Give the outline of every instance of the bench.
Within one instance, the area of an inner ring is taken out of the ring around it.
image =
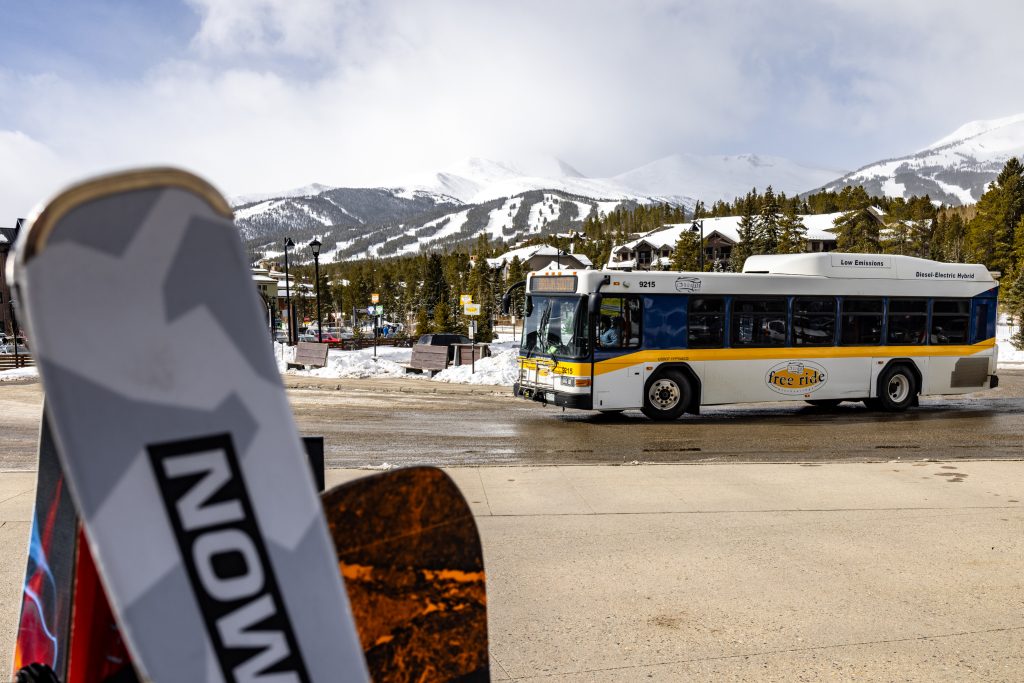
[[[327,343],[307,342],[298,342],[294,359],[286,364],[289,369],[295,367],[301,368],[310,367],[323,368],[326,364],[329,347]]]
[[[491,356],[489,348],[486,344],[467,345],[469,344],[456,344],[455,347],[455,356],[454,365],[458,366],[463,365],[470,365],[482,358]]]
[[[415,344],[413,348],[410,363],[405,367],[407,372],[421,373],[427,371],[432,375],[448,367],[449,346],[439,345]]]

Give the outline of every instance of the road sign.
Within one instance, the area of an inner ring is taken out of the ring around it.
[[[375,304],[379,303],[380,297],[379,293],[372,293],[371,296],[371,300],[373,304]]]
[[[480,304],[475,304],[469,303],[463,305],[464,314],[470,316],[476,316],[480,314],[481,306]]]
[[[377,305],[375,306],[368,306],[366,310],[369,315],[383,315],[383,305]]]
[[[472,294],[460,294],[460,304],[464,305],[472,303]]]

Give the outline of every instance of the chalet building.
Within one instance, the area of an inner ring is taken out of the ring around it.
[[[13,318],[14,312],[11,303],[11,293],[6,280],[6,275],[8,263],[8,259],[13,259],[13,247],[25,219],[18,219],[14,228],[0,228],[0,332],[8,336],[13,336],[15,319]],[[22,331],[19,325],[19,333]]]
[[[525,271],[536,271],[544,269],[553,263],[563,270],[585,270],[594,266],[588,257],[582,254],[568,252],[549,245],[533,245],[515,249],[495,258],[486,259],[488,264],[492,269],[500,269],[503,278],[507,278],[509,265],[517,255]]]
[[[667,225],[622,245],[613,248],[607,267],[615,269],[658,270],[668,268],[677,241],[681,233],[692,229],[693,223]],[[731,258],[733,248],[740,242],[739,231],[740,216],[703,218],[705,262],[710,263],[720,262],[727,263]],[[835,213],[800,216],[806,229],[805,236],[805,252],[828,252],[836,249],[835,220],[845,215],[845,211]],[[872,207],[868,212],[879,221],[880,226],[884,225],[884,213],[879,209]]]

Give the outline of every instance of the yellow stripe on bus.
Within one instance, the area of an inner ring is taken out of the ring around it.
[[[795,347],[706,349],[644,350],[600,361],[596,365],[594,372],[596,376],[637,364],[688,361],[765,360],[882,357],[949,357],[973,355],[995,347],[995,338],[990,339],[971,345],[871,346],[857,347]],[[525,369],[533,370],[539,367],[553,374],[586,375],[590,373],[590,363],[560,361],[544,358],[527,358],[519,357],[519,361]]]

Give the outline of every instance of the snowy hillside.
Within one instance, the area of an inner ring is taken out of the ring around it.
[[[315,236],[323,243],[321,261],[392,256],[417,253],[422,249],[444,249],[474,241],[481,234],[510,243],[531,235],[559,232],[582,228],[586,217],[656,200],[648,198],[595,199],[554,190],[531,190],[476,203],[463,203],[452,197],[409,188],[364,190],[339,188],[306,197],[275,198],[235,207],[236,222],[252,252],[272,256],[281,252],[282,235],[288,234],[296,244],[306,243]],[[295,252],[296,261],[309,260],[309,254],[302,248]]]
[[[390,188],[328,188],[318,184],[272,196],[248,195],[234,203],[238,226],[253,253],[278,254],[285,233],[298,244],[319,237],[326,260],[393,256],[469,243],[482,234],[511,243],[528,236],[580,229],[588,216],[607,214],[618,208],[661,202],[692,208],[698,197],[707,204],[770,185],[783,192],[796,193],[835,177],[837,172],[803,167],[784,159],[757,156],[705,157],[678,154],[611,178],[588,178],[563,160],[551,157],[515,162],[471,158],[440,170],[413,177]],[[296,259],[308,258],[303,249],[298,251]]]
[[[660,200],[675,204],[693,205],[696,196],[679,185],[667,185],[665,190],[652,193],[642,189],[632,189],[613,179],[588,178],[565,162],[557,159],[534,160],[529,166],[510,162],[500,162],[478,158],[471,158],[442,171],[410,179],[403,187],[415,190],[452,196],[466,203],[479,203],[536,190],[555,190],[566,194],[598,199],[645,201]]]
[[[838,190],[846,186],[864,185],[869,194],[906,197],[927,194],[934,200],[953,205],[969,204],[977,201],[1011,156],[1024,157],[1024,113],[1009,117],[968,123],[922,150],[907,156],[876,162],[825,185],[825,189]]]
[[[784,158],[748,154],[732,156],[700,156],[689,154],[675,154],[617,176],[612,180],[633,191],[651,195],[667,194],[674,188],[685,188],[687,195],[699,198],[709,206],[716,200],[730,201],[754,188],[761,190],[771,185],[775,191],[794,195],[833,179],[842,171],[803,166]]]

